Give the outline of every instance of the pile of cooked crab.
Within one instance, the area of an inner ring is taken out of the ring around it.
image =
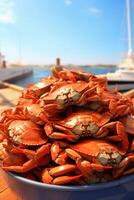
[[[0,165],[3,170],[18,173],[29,179],[49,184],[64,185],[81,185],[111,181],[124,176],[134,173],[134,106],[131,98],[120,93],[116,87],[113,91],[108,89],[108,83],[106,78],[101,78],[87,72],[74,70],[70,71],[60,67],[53,67],[51,76],[41,79],[40,82],[30,85],[23,91],[15,106],[2,112],[0,119]]]

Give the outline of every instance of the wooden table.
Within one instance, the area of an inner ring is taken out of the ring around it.
[[[4,110],[15,105],[17,103],[18,99],[21,95],[22,88],[21,88],[17,86],[11,85],[13,84],[4,83],[0,82],[0,113]]]
[[[21,198],[16,195],[9,187],[5,181],[3,175],[2,176],[2,172],[0,169],[0,200],[6,200],[10,199],[11,200],[25,200]]]

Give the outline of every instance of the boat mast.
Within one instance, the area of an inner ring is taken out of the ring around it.
[[[132,54],[132,32],[131,21],[131,17],[130,8],[131,10],[130,0],[126,0],[127,14],[127,21],[128,35],[128,56],[130,56],[131,58]]]
[[[118,66],[120,68],[130,70],[134,70],[134,60],[132,45],[132,24],[131,9],[131,0],[126,0],[126,4],[127,18],[127,23],[128,39],[128,51],[127,55],[123,60]]]

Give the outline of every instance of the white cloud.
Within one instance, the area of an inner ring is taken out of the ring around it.
[[[15,0],[0,0],[0,23],[4,23],[13,24],[15,23],[14,8],[15,4]]]
[[[72,0],[65,0],[65,4],[68,6],[70,6],[72,4]]]
[[[85,12],[90,15],[95,16],[99,16],[103,13],[102,12],[99,8],[95,7],[92,7],[88,8]]]

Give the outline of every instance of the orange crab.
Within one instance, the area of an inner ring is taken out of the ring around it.
[[[115,89],[115,91],[108,91],[107,88],[102,87],[100,84],[97,86],[97,90],[96,95],[94,95],[90,97],[88,97],[88,101],[94,102],[95,103],[99,105],[99,112],[108,111],[113,119],[119,117],[126,116],[124,115],[133,114],[134,112],[134,108],[132,103],[132,99],[125,97]]]
[[[63,81],[67,80],[65,81],[69,80],[73,82],[80,81],[78,80],[83,80],[87,82],[88,82],[91,77],[95,77],[96,76],[90,73],[91,72],[87,72],[80,70],[71,70],[71,71],[64,68],[60,66],[56,67],[58,66],[53,66],[51,70],[54,77],[61,79],[65,80]]]
[[[4,170],[8,171],[12,171],[16,172],[21,173],[27,172],[39,166],[43,166],[48,164],[50,161],[51,160],[50,155],[50,150],[51,144],[49,143],[43,145],[38,148],[35,149],[37,150],[30,150],[23,146],[23,148],[21,148],[21,146],[16,147],[15,145],[10,139],[4,132],[1,132],[0,137],[0,165]]]
[[[52,69],[52,73],[54,77],[61,79],[64,81],[70,81],[74,82],[81,81],[79,80],[85,81],[90,83],[91,86],[91,84],[95,85],[93,84],[99,83],[101,86],[106,87],[107,85],[107,79],[104,77],[98,77],[93,74],[89,72],[86,72],[82,70],[71,70],[71,71],[64,68],[60,66],[53,66]]]
[[[57,79],[56,78],[48,77],[49,78],[45,78],[40,81],[40,82],[29,85],[27,89],[25,89],[22,93],[22,98],[30,99],[34,99],[32,100],[37,101],[41,95],[49,91],[51,86],[53,86],[51,85],[57,81]]]
[[[119,93],[117,88],[112,91],[108,90],[107,79],[99,77],[87,72],[72,70],[70,71],[58,66],[58,68],[53,68],[53,75],[43,79],[38,83],[30,85],[22,93],[15,107],[3,111],[0,117],[0,166],[5,170],[19,173],[23,173],[25,177],[51,184],[78,184],[80,185],[105,181],[113,180],[121,176],[134,173],[134,105],[132,99]]]
[[[70,159],[75,161],[75,164],[59,163],[57,163],[61,165],[56,167],[52,167],[43,171],[42,180],[44,182],[54,184],[65,184],[70,182],[76,179],[80,180],[81,176],[86,183],[90,183],[104,181],[104,179],[109,180],[113,177],[110,177],[109,172],[111,173],[113,169],[114,168],[121,162],[124,155],[124,152],[118,148],[114,145],[107,142],[103,140],[95,140],[95,139],[85,140],[73,145],[68,145],[67,143],[68,148],[65,148],[64,150],[66,154]],[[61,153],[57,147],[60,146],[64,147],[62,146],[64,145],[60,142],[56,142],[55,144],[51,146],[51,150],[52,158],[55,153],[54,158],[56,154],[56,153],[60,155]],[[70,175],[70,172],[73,172],[73,176]],[[57,149],[57,152],[56,152],[52,151],[52,149],[56,151]],[[76,173],[74,176],[74,172]]]
[[[22,114],[21,113],[17,113],[16,115],[16,108],[12,108],[5,111],[1,114],[0,123],[0,128],[7,136],[8,137],[12,140],[14,144],[19,145],[30,145],[28,146],[35,145],[41,145],[46,143],[47,141],[48,140],[44,130],[43,131],[42,127],[30,120]],[[34,118],[37,119],[39,118]]]
[[[30,120],[35,123],[41,125],[42,125],[46,122],[48,122],[47,116],[46,115],[44,111],[40,106],[38,103],[27,104],[27,103],[26,101],[26,105],[24,101],[24,104],[20,104],[15,106],[14,112],[10,112],[12,113],[8,115],[8,118],[13,119],[26,119]],[[28,100],[30,100],[29,98]]]
[[[100,108],[99,109],[99,112],[103,111],[107,111],[110,112],[112,117],[116,118],[120,116],[124,116],[133,112],[132,102],[130,98],[128,98],[122,97],[120,93],[115,92],[111,92],[107,90],[107,87],[103,86],[103,83],[101,86],[101,81],[97,81],[90,79],[92,80],[88,83],[84,81],[77,81],[76,83],[64,82],[58,82],[57,85],[55,84],[48,94],[45,94],[40,97],[40,104],[42,108],[44,108],[45,111],[49,117],[55,116],[57,114],[55,113],[60,113],[64,111],[67,107],[72,106],[77,106],[82,107],[86,106],[92,109],[92,105],[89,104],[97,103],[96,104],[96,109]]]
[[[96,91],[96,87],[98,86],[94,86],[91,88],[90,89],[89,84],[83,81],[79,81],[81,82],[74,83],[70,83],[62,82],[57,84],[57,86],[53,87],[53,89],[46,95],[41,96],[40,101],[40,103],[41,105],[48,114],[50,116],[52,116],[59,112],[61,112],[65,110],[68,106],[73,105],[79,106],[86,105],[88,101],[88,97],[89,95],[93,96]]]
[[[133,153],[129,153],[125,155],[123,160],[119,163],[113,171],[113,177],[114,179],[119,177],[122,176],[128,175],[134,173],[134,153],[132,152]]]
[[[65,149],[65,151],[69,157],[75,161],[78,168],[81,172],[84,177],[85,180],[89,182],[89,181],[92,182],[92,171],[97,171],[101,173],[102,172],[113,169],[114,168],[120,163],[123,157],[124,153],[123,151],[118,148],[114,145],[107,142],[103,140],[85,140],[81,142],[80,142],[77,144],[71,146],[71,148],[69,148]]]
[[[42,182],[52,184],[61,185],[69,183],[77,180],[81,178],[82,175],[80,174],[70,174],[68,173],[75,172],[77,168],[76,167],[75,165],[71,164],[65,164],[65,165],[53,167],[51,168],[46,168],[42,173]]]
[[[20,120],[6,119],[5,123],[4,121],[4,126],[2,123],[0,126],[1,126],[1,130],[3,130],[4,134],[6,134],[8,138],[13,141],[14,144],[19,145],[37,146],[40,145],[47,143],[48,138],[47,137],[45,133],[41,127],[33,122],[29,120]]]
[[[12,151],[12,150],[14,147],[14,146],[11,142],[4,134],[0,134],[0,165],[1,167],[4,166],[16,165],[20,165],[27,161],[26,156],[21,154],[14,154]]]
[[[79,138],[83,137],[87,137],[102,138],[106,137],[106,139],[116,142],[121,142],[122,146],[122,147],[126,152],[128,149],[128,144],[129,146],[128,139],[127,134],[126,134],[124,125],[120,122],[119,121],[109,122],[110,120],[110,115],[107,113],[102,114],[102,115],[96,112],[92,111],[87,111],[83,110],[78,112],[73,113],[70,115],[65,119],[61,121],[53,122],[49,122],[45,124],[45,129],[47,136],[53,139],[65,139],[73,141],[77,141]],[[109,135],[110,132],[110,137]]]
[[[0,148],[0,157],[2,164],[2,169],[4,169],[6,171],[11,171],[19,173],[24,173],[29,171],[37,167],[46,165],[50,162],[51,158],[50,159],[49,153],[51,145],[52,144],[48,143],[44,145],[43,145],[40,147],[35,151],[27,149],[23,149],[19,147],[11,146],[10,149],[7,147],[5,148],[4,144],[2,148],[1,150]],[[4,152],[5,154],[2,153]]]
[[[68,117],[61,121],[53,122],[48,122],[45,126],[45,130],[48,137],[55,139],[61,139],[69,137],[67,136],[69,135],[76,136],[76,140],[77,139],[80,137],[95,136],[97,132],[98,132],[100,127],[107,123],[109,120],[110,122],[110,115],[106,114],[102,115],[96,112],[92,111],[88,111],[82,110],[83,111],[78,111],[71,114]],[[54,129],[60,130],[58,131],[54,131]]]
[[[125,125],[126,131],[130,134],[134,135],[134,116],[133,115],[129,115],[126,117],[124,117],[119,120]]]

